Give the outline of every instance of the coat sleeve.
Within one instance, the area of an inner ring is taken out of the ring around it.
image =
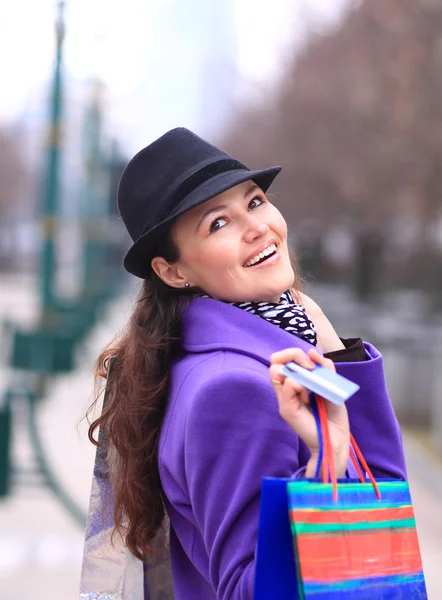
[[[268,378],[253,371],[230,369],[226,372],[213,373],[210,380],[200,387],[187,420],[185,435],[185,462],[186,476],[192,508],[197,525],[202,535],[209,558],[209,573],[211,582],[219,600],[253,600],[253,591],[261,482],[262,476],[293,477],[299,466],[298,454],[299,439],[280,417],[276,398]]]
[[[364,343],[368,361],[360,362],[335,363],[337,372],[360,385],[360,389],[347,403],[351,431],[365,458],[375,478],[391,478],[406,479],[406,469],[400,428],[389,397],[386,386],[382,355],[370,344]]]

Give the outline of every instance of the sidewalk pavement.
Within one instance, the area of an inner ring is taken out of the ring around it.
[[[49,490],[38,486],[24,485],[22,476],[17,476],[19,483],[13,486],[11,495],[0,502],[0,600],[78,600],[84,531],[65,510]],[[54,378],[48,396],[42,400],[37,413],[38,425],[45,452],[58,481],[83,511],[87,513],[95,450],[87,438],[87,423],[82,420],[93,394],[93,374],[94,362],[100,352],[126,322],[133,299],[126,297],[114,301],[79,350],[77,356],[78,367],[75,372]],[[36,313],[34,298],[29,288],[19,289],[2,281],[0,285],[0,320],[6,315],[13,317],[17,316],[31,323]],[[27,430],[26,415],[20,410],[15,410],[12,451],[14,465],[28,469],[32,464],[32,453]],[[0,370],[0,391],[4,389],[10,379],[10,374],[4,366]]]
[[[442,580],[440,575],[442,560],[442,465],[433,459],[426,448],[412,435],[404,431],[403,436],[411,494],[413,502],[425,576],[427,584],[428,596],[431,600],[439,600],[442,596]]]
[[[20,485],[15,487],[11,496],[0,503],[0,598],[5,600],[78,600],[83,538],[83,532],[47,489]],[[47,397],[42,403],[38,413],[39,426],[50,463],[61,483],[86,513],[95,451],[87,439],[85,423],[77,425],[89,403],[92,392],[93,381],[92,377],[93,363],[99,352],[127,320],[132,299],[125,297],[114,302],[102,322],[97,325],[78,354],[78,368],[74,373],[56,378]],[[404,431],[404,442],[422,554],[430,599],[437,600],[442,596],[442,582],[440,576],[442,557],[442,470],[439,463],[430,457],[426,448],[411,433]],[[29,459],[30,451],[24,423],[17,414],[13,448],[14,460],[23,464]],[[7,372],[0,372],[1,386],[7,381]]]

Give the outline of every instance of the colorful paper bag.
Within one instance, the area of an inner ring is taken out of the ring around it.
[[[306,480],[288,483],[288,502],[293,538],[295,557],[300,576],[298,580],[298,597],[320,600],[349,599],[423,599],[427,598],[414,516],[408,485],[405,481],[379,481],[380,501],[375,495],[371,483],[352,482],[340,484],[337,503],[333,499],[332,484],[325,484]]]
[[[328,431],[326,410],[323,399],[318,397],[313,404],[320,440],[320,457],[315,478],[295,480],[267,478],[263,480],[257,553],[254,600],[277,600],[312,599],[317,600],[420,599],[425,600],[427,596],[413,510],[408,483],[400,480],[383,480],[375,481],[352,437],[351,457],[361,480],[336,480],[333,456]],[[318,477],[322,466],[322,480]]]

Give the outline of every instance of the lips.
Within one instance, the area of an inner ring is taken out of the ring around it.
[[[271,256],[277,251],[277,247],[275,242],[268,242],[263,245],[260,249],[248,258],[248,259],[243,265],[243,267],[248,268],[256,264],[259,264]]]

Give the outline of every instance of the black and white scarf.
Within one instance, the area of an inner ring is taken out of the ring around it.
[[[317,337],[313,322],[309,319],[304,308],[301,304],[295,302],[289,290],[287,290],[281,295],[279,303],[265,302],[240,302],[236,303],[232,302],[229,304],[256,315],[294,335],[296,335],[313,345],[317,345]],[[207,294],[202,297],[210,297]]]
[[[289,290],[288,290],[281,295],[279,303],[265,302],[249,302],[229,303],[232,305],[254,314],[307,341],[313,345],[317,345],[317,337],[313,322],[309,319],[303,306],[295,302]]]

